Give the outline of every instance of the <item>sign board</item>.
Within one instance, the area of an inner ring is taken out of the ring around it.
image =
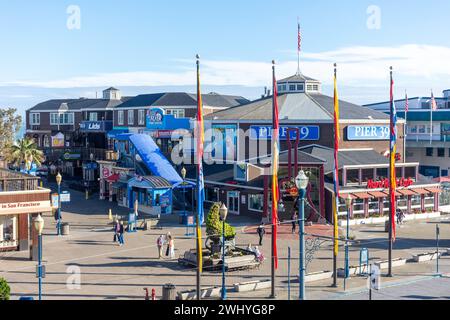
[[[347,126],[347,140],[353,141],[382,140],[390,140],[390,133],[389,126]]]
[[[371,264],[370,267],[370,274],[368,280],[369,278],[368,288],[374,290],[380,290],[381,286],[380,275],[380,269],[377,265],[373,264]]]
[[[60,133],[59,133],[54,136],[51,137],[52,145],[52,147],[63,147],[65,146],[64,139],[64,134]]]
[[[192,216],[188,216],[187,219],[187,226],[194,226],[195,224],[194,220],[194,216],[190,215]]]
[[[95,162],[89,162],[91,163],[87,163],[83,164],[83,168],[86,170],[96,170],[98,168],[98,164]]]
[[[83,132],[104,132],[108,131],[112,129],[112,121],[84,121],[80,123],[80,131]]]
[[[153,108],[147,112],[146,121],[147,119],[147,128],[150,128],[154,126],[162,125],[163,123],[164,115],[164,111],[160,108]]]
[[[320,126],[281,126],[279,136],[281,140],[288,140],[288,129],[297,128],[299,129],[300,136],[300,140],[305,141],[316,141],[320,140]],[[272,126],[250,126],[250,140],[268,140],[272,139]],[[289,140],[296,140],[296,131],[291,131],[289,135]]]
[[[0,215],[9,215],[25,213],[34,213],[51,212],[52,210],[50,201],[38,201],[16,202],[0,203]]]
[[[51,204],[53,208],[58,208],[59,206],[59,198],[57,193],[55,193],[51,195]]]
[[[67,152],[62,155],[64,156],[62,156],[64,160],[80,160],[81,158],[81,154],[79,153],[75,153]]]
[[[60,196],[61,201],[62,203],[66,203],[71,201],[71,194],[67,191],[63,191]]]
[[[46,278],[46,267],[47,266],[43,265],[41,267],[41,278]],[[40,269],[38,264],[37,266],[36,264],[36,278],[39,278],[40,274],[39,269]]]

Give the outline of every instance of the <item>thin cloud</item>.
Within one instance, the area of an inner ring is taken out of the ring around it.
[[[301,69],[304,74],[320,80],[325,84],[331,84],[333,63],[338,63],[340,85],[349,86],[369,87],[383,85],[389,76],[389,66],[393,66],[397,81],[401,81],[405,85],[435,87],[442,86],[444,82],[450,82],[450,47],[412,44],[402,45],[403,46],[389,47],[355,46],[329,51],[314,53],[302,53],[301,60]],[[0,86],[22,86],[48,88],[70,88],[116,86],[179,86],[194,85],[196,80],[194,61],[179,59],[179,72],[161,72],[145,71],[96,74],[48,81],[25,81],[1,82]],[[270,62],[252,61],[224,61],[202,60],[202,84],[208,85],[226,86],[230,85],[252,87],[269,85],[271,81],[271,66]],[[297,70],[297,61],[284,61],[277,64],[277,74],[279,78],[291,75]]]

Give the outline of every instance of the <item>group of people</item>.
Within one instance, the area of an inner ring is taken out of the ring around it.
[[[166,235],[160,235],[157,239],[158,256],[159,260],[163,258],[163,249],[164,245],[166,245],[166,249],[165,256],[170,258],[171,259],[175,258],[175,253],[174,240],[169,231]]]
[[[124,226],[123,221],[120,221],[116,219],[114,225],[114,235],[113,242],[118,242],[120,247],[121,246],[124,245]]]

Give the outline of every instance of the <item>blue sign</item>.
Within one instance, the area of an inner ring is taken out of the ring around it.
[[[316,141],[320,139],[320,130],[319,126],[281,126],[279,135],[281,140],[288,140],[288,129],[294,129],[298,128],[300,135],[300,140],[307,141]],[[250,126],[250,139],[255,140],[268,140],[272,139],[272,126]],[[290,133],[290,140],[296,140],[296,132],[292,131]]]
[[[85,132],[103,132],[110,131],[112,128],[112,121],[84,121],[80,123],[80,131]]]
[[[351,141],[356,141],[377,140],[390,140],[390,130],[388,125],[384,126],[347,126],[347,139]]]
[[[152,128],[155,126],[161,125],[163,124],[164,116],[164,112],[162,109],[158,108],[156,108],[149,110],[147,113],[146,119],[147,121],[147,128]]]
[[[96,170],[98,168],[98,164],[95,162],[90,162],[92,163],[87,163],[83,164],[83,168],[86,170]]]

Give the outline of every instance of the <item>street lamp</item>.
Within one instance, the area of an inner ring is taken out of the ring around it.
[[[58,236],[61,235],[61,190],[60,185],[61,187],[62,177],[59,171],[56,177],[56,181],[58,188],[58,202],[57,221],[57,234]]]
[[[225,275],[225,221],[227,217],[228,211],[227,207],[223,203],[221,207],[219,210],[220,218],[222,222],[222,287],[221,296],[222,300],[226,300],[226,296]]]
[[[39,296],[39,300],[42,300],[42,232],[44,228],[44,219],[40,216],[42,215],[38,215],[33,221],[35,229],[37,230],[38,234],[38,270]]]
[[[309,180],[304,171],[300,170],[295,180],[296,185],[299,191],[299,196],[298,201],[300,202],[299,209],[299,217],[298,215],[299,223],[299,279],[300,283],[299,292],[299,300],[305,300],[305,249],[304,228],[305,224],[304,217],[304,204],[307,185],[308,187]]]
[[[185,195],[186,189],[185,180],[187,171],[184,167],[181,169],[181,173],[183,181],[183,189],[182,187],[183,195],[183,215],[186,216],[186,210]]]
[[[350,210],[352,203],[352,198],[350,194],[348,194],[347,199],[346,197],[345,202],[347,210],[347,224],[345,248],[345,267],[344,288],[345,291],[346,287],[346,279],[350,277],[349,270],[349,247],[348,243],[349,239],[349,235],[350,215]]]

